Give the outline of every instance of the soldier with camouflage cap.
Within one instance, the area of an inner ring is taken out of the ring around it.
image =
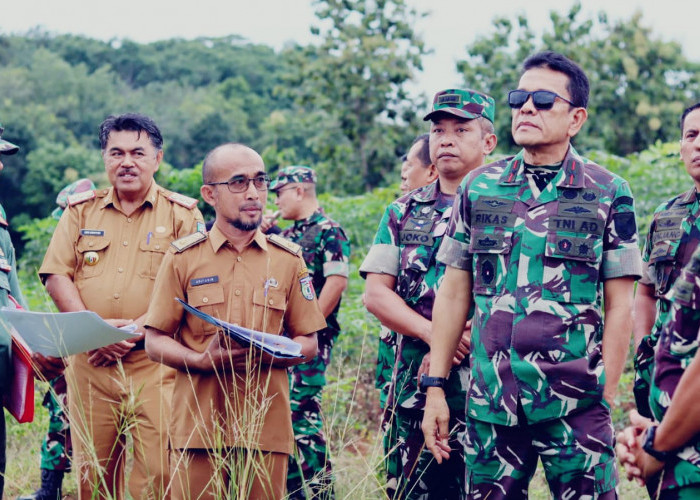
[[[337,316],[340,305],[341,296],[346,287],[349,268],[350,245],[347,237],[340,225],[328,217],[319,205],[316,194],[317,175],[313,169],[303,166],[290,166],[280,170],[270,188],[276,195],[276,204],[283,219],[294,221],[293,225],[283,231],[280,235],[300,245],[322,312],[326,318],[327,327],[318,332],[318,355],[312,360],[289,368],[292,421],[296,444],[296,452],[289,457],[287,488],[290,500],[307,498],[305,483],[312,498],[333,498],[332,469],[326,439],[323,432],[321,406],[321,394],[326,382],[325,373],[330,362],[332,347],[340,332]]]
[[[26,304],[19,287],[19,282],[16,269],[15,251],[9,234],[7,218],[4,208],[0,204],[0,306],[13,306],[10,295],[26,309]],[[2,328],[0,332],[0,399],[4,396],[9,389],[9,384],[11,369],[11,339],[9,331]],[[0,499],[3,495],[5,467],[6,463],[6,444],[5,421],[4,413],[0,419]],[[19,150],[18,146],[2,138],[4,128],[0,124],[0,171],[4,166],[1,160],[2,155],[15,155]]]
[[[611,410],[629,346],[633,287],[641,272],[633,199],[627,182],[577,154],[570,143],[587,119],[588,79],[580,67],[560,54],[544,51],[525,60],[518,89],[509,93],[513,138],[524,148],[518,155],[478,168],[465,179],[437,259],[448,266],[434,305],[430,375],[439,380],[446,377],[466,318],[473,307],[467,423],[468,498],[527,498],[528,485],[540,457],[554,498],[615,498],[617,482]],[[440,463],[451,456],[447,439],[449,410],[440,387],[429,387],[423,427],[426,445]]]
[[[435,94],[431,112],[423,119],[431,121],[429,142],[431,160],[439,173],[436,181],[403,196],[388,206],[380,223],[373,243],[360,269],[360,273],[366,280],[366,307],[382,324],[397,334],[397,348],[384,416],[385,424],[384,448],[387,477],[386,491],[389,498],[458,499],[464,496],[465,463],[462,443],[464,430],[467,371],[465,358],[469,348],[469,327],[465,321],[461,324],[462,339],[459,352],[453,357],[451,374],[445,389],[450,401],[452,412],[450,441],[455,448],[462,448],[450,462],[439,465],[424,448],[420,428],[425,398],[418,388],[418,377],[422,363],[429,364],[433,299],[446,267],[434,259],[449,221],[454,199],[462,179],[471,171],[482,164],[485,156],[492,152],[497,142],[493,129],[495,103],[491,97],[473,90],[449,89]]]

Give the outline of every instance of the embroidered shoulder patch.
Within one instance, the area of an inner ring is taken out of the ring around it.
[[[173,192],[169,192],[168,196],[168,200],[190,209],[196,207],[198,202],[196,199],[177,193]]]
[[[205,240],[209,237],[205,234],[200,232],[196,232],[189,235],[183,237],[171,242],[171,246],[173,246],[176,250],[179,253]]]
[[[276,234],[272,234],[267,236],[268,241],[278,246],[295,255],[300,255],[301,251],[301,246],[286,239]]]
[[[89,190],[85,191],[71,195],[67,198],[67,202],[69,206],[73,206],[80,203],[90,200],[96,197],[95,190]]]

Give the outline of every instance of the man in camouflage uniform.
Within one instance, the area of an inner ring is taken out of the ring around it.
[[[689,261],[700,240],[700,204],[697,198],[697,191],[700,187],[700,168],[696,140],[697,132],[700,127],[700,102],[684,110],[681,119],[681,158],[695,185],[686,192],[667,200],[656,209],[646,241],[643,259],[645,264],[643,276],[638,285],[635,297],[634,334],[637,351],[635,359],[635,396],[637,409],[644,417],[651,417],[649,406],[649,385],[653,370],[654,350],[671,305],[667,295],[681,271]]]
[[[43,500],[60,498],[63,476],[71,470],[71,456],[72,452],[69,419],[67,413],[67,387],[64,374],[61,372],[58,376],[54,377],[46,373],[42,373],[42,378],[46,378],[50,386],[44,396],[42,405],[47,409],[49,421],[47,433],[42,443],[40,455],[41,485],[39,489],[32,494],[20,496],[16,500]],[[95,189],[94,183],[85,177],[70,184],[62,189],[57,196],[56,201],[57,207],[52,211],[51,216],[58,221],[68,204],[68,197],[75,194]]]
[[[494,149],[497,140],[493,132],[495,104],[491,97],[472,90],[451,89],[436,93],[431,112],[423,119],[431,121],[430,156],[438,171],[438,181],[400,197],[386,209],[373,243],[360,269],[361,275],[366,278],[366,307],[386,327],[397,333],[398,343],[385,413],[385,447],[387,476],[387,494],[389,498],[431,499],[462,499],[464,491],[465,462],[462,451],[448,464],[438,465],[423,447],[420,430],[425,395],[418,391],[419,369],[430,349],[433,300],[445,267],[435,261],[435,254],[447,227],[458,186],[466,174],[482,164],[484,157]],[[468,350],[469,328],[462,324],[464,337],[461,351],[455,357],[447,391],[454,417],[450,421],[451,441],[455,447],[462,449],[460,435],[464,434],[465,393],[468,371],[464,360]]]
[[[464,322],[473,306],[467,421],[468,498],[511,499],[525,498],[539,456],[554,498],[616,498],[617,472],[613,447],[613,431],[610,411],[629,345],[633,286],[641,271],[632,195],[627,182],[578,155],[569,142],[587,120],[588,80],[580,67],[560,54],[544,51],[525,60],[518,90],[509,92],[513,137],[524,149],[517,155],[480,168],[465,178],[438,259],[448,266],[434,306],[430,376],[446,377]],[[428,389],[423,428],[426,444],[439,462],[450,456],[447,440],[449,409],[439,386]]]
[[[648,469],[657,460],[640,449],[635,450],[646,473],[647,488],[653,499],[661,488],[663,498],[697,498],[700,494],[700,461],[697,457],[700,450],[700,440],[679,437],[673,419],[680,409],[684,419],[690,418],[692,408],[674,406],[669,419],[664,416],[670,411],[669,405],[681,377],[697,377],[690,368],[697,349],[697,337],[700,326],[699,295],[700,254],[698,250],[700,227],[697,191],[700,187],[700,102],[685,109],[681,118],[681,158],[695,185],[689,191],[662,204],[655,213],[645,247],[644,259],[648,264],[647,273],[639,283],[635,303],[635,336],[642,340],[637,352],[635,395],[637,399],[637,412],[630,418],[637,426],[637,436],[652,423],[638,414],[662,422],[656,437],[651,438],[653,449],[661,451],[676,450],[666,461],[663,475],[651,474]],[[630,451],[623,433],[620,440],[619,458],[625,464],[627,455]],[[667,429],[674,429],[674,435],[669,437]],[[628,471],[635,468],[637,464],[629,464]],[[645,332],[637,323],[647,327]],[[639,443],[647,439],[645,434]]]
[[[318,343],[318,354],[313,360],[289,368],[292,420],[297,452],[289,457],[287,488],[290,499],[303,499],[308,497],[304,483],[308,486],[312,498],[333,499],[332,470],[326,440],[323,431],[321,408],[321,394],[326,382],[325,374],[331,358],[331,349],[340,332],[337,316],[340,305],[341,296],[347,285],[350,250],[349,240],[342,228],[325,214],[316,197],[316,174],[311,168],[302,166],[290,166],[280,170],[277,177],[269,188],[276,193],[276,203],[283,219],[295,221],[292,225],[281,233],[283,237],[300,245],[315,290],[318,295],[318,302],[328,326],[317,333]]]
[[[401,193],[405,194],[415,189],[428,185],[437,179],[437,169],[430,159],[429,140],[429,134],[421,134],[415,138],[407,154],[403,156],[403,161],[401,169]],[[396,333],[382,325],[380,329],[377,360],[375,387],[380,390],[380,408],[384,411],[391,384],[391,378],[395,363],[396,345]]]
[[[653,375],[650,389],[649,406],[654,420],[642,416],[634,409],[630,415],[631,425],[618,435],[617,453],[621,462],[625,467],[629,478],[635,477],[647,485],[651,498],[661,498],[665,500],[687,500],[700,498],[700,407],[697,401],[697,395],[700,390],[700,358],[697,354],[698,350],[700,326],[700,248],[697,248],[687,265],[676,279],[669,295],[671,305],[661,329],[655,352]],[[695,127],[693,148],[697,155],[700,151],[700,129]]]
[[[26,309],[26,304],[20,290],[16,267],[15,252],[8,229],[7,216],[4,209],[0,204],[0,306],[12,307],[13,303],[9,297],[13,297]],[[11,361],[11,333],[0,324],[0,379],[0,399],[4,396],[10,388],[10,376],[12,368]],[[0,450],[0,498],[3,498],[5,468],[6,464],[6,441],[5,418],[4,412],[0,411]],[[4,155],[15,155],[19,150],[18,146],[1,138],[4,128],[0,124],[0,158]],[[0,159],[0,171],[4,168]]]
[[[419,134],[414,140],[407,154],[403,156],[403,160],[401,168],[401,182],[400,189],[403,194],[431,183],[437,179],[437,171],[430,158],[429,141],[429,134]]]

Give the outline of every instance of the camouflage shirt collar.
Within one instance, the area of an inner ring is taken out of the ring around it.
[[[412,191],[406,195],[408,198],[421,203],[432,202],[436,200],[440,192],[439,185],[439,179],[427,185]]]
[[[320,207],[315,211],[307,218],[294,221],[294,226],[297,228],[302,227],[308,225],[312,225],[326,218],[325,213],[321,207]]]
[[[554,184],[559,187],[569,187],[580,188],[584,187],[583,166],[585,162],[572,146],[570,145],[559,172],[553,180]],[[524,150],[521,150],[517,155],[507,160],[505,168],[499,179],[499,185],[519,185],[525,182],[525,173]]]
[[[679,198],[678,203],[680,205],[685,205],[694,203],[698,198],[698,194],[694,186],[686,192]]]

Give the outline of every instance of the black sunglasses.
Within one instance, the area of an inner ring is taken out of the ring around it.
[[[532,95],[533,104],[537,110],[548,110],[552,108],[556,99],[561,99],[574,107],[578,107],[573,102],[553,92],[544,90],[531,91],[519,90],[513,90],[508,93],[508,103],[511,108],[516,109],[520,109],[528,100]]]

